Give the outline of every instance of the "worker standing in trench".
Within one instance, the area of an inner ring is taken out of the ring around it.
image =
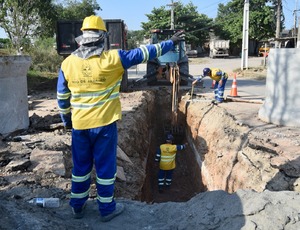
[[[105,39],[108,34],[104,22],[101,17],[93,15],[84,19],[81,30],[83,34],[74,40],[81,46],[63,61],[59,72],[57,86],[57,97],[60,114],[65,127],[72,130],[72,158],[73,162],[71,194],[70,204],[75,218],[79,219],[83,217],[85,204],[89,196],[92,168],[95,163],[96,175],[97,201],[99,207],[100,217],[101,221],[106,222],[122,213],[125,206],[121,203],[116,203],[114,199],[114,186],[115,182],[117,165],[116,161],[117,145],[117,120],[121,119],[121,105],[119,95],[121,81],[124,70],[133,66],[160,56],[172,49],[179,41],[183,39],[184,33],[180,31],[174,34],[169,40],[153,45],[149,45],[127,51],[123,50],[112,50],[104,51],[104,43]]]
[[[173,135],[169,134],[168,134],[166,138],[166,143],[161,145],[160,146],[157,150],[155,158],[155,162],[159,162],[158,184],[159,193],[163,192],[164,185],[168,190],[170,188],[172,181],[172,176],[173,172],[176,167],[176,156],[177,152],[186,148],[187,143],[183,145],[179,145],[173,144],[174,139]]]
[[[213,102],[214,103],[222,103],[224,100],[224,92],[226,83],[228,78],[228,74],[220,69],[218,68],[204,68],[203,71],[203,75],[199,77],[191,83],[194,85],[198,82],[202,82],[201,81],[204,77],[208,76],[213,80],[215,81],[214,87],[214,91],[215,99]]]

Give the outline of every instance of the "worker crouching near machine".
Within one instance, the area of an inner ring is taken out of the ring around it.
[[[186,148],[187,144],[179,145],[173,144],[174,139],[173,135],[169,134],[168,134],[166,138],[166,143],[162,144],[158,149],[156,154],[155,161],[160,163],[159,164],[158,183],[158,188],[160,193],[163,192],[164,185],[168,190],[170,188],[172,181],[172,176],[173,172],[176,167],[176,156],[177,152]]]

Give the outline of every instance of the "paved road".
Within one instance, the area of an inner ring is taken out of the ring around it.
[[[233,71],[241,68],[241,58],[212,59],[204,57],[206,58],[199,58],[199,64],[190,64],[189,69],[190,74],[195,77],[199,76],[202,72],[203,68],[208,67],[216,67],[221,69],[231,74]],[[265,96],[265,80],[255,80],[247,78],[237,78],[238,95],[241,99],[254,100],[264,100]],[[146,68],[146,64],[140,64],[135,68],[129,69],[129,79],[134,80],[141,78],[145,75]],[[248,62],[248,67],[261,67],[264,63],[264,57],[249,57]],[[231,76],[227,82],[225,90],[225,96],[230,94],[232,83],[233,78]],[[204,78],[204,85],[206,88],[210,88],[212,81],[208,78]]]

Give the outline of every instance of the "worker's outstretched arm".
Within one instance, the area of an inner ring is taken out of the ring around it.
[[[186,148],[187,144],[186,142],[185,144],[181,145],[176,145],[177,149],[178,150],[182,150]]]
[[[155,58],[163,55],[172,49],[174,45],[178,43],[179,41],[183,39],[182,35],[184,34],[183,31],[180,33],[176,33],[172,36],[170,40],[167,40],[160,43],[150,45],[142,46],[138,48],[127,51],[123,50],[119,50],[119,55],[124,69],[127,69],[134,65],[136,65],[142,63],[146,63],[146,62]]]

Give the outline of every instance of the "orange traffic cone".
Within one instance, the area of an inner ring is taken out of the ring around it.
[[[234,75],[233,83],[232,81],[232,86],[230,94],[231,97],[238,97],[237,92],[237,87],[236,72]]]
[[[214,89],[215,84],[215,80],[212,81],[211,89]]]

